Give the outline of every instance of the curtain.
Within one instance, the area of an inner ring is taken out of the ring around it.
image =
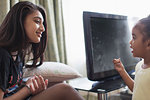
[[[47,47],[45,53],[45,61],[54,61],[58,62],[67,63],[66,54],[65,40],[64,23],[63,19],[62,4],[62,0],[1,0],[0,3],[0,23],[1,23],[8,12],[12,6],[16,3],[20,1],[29,1],[33,3],[38,5],[42,5],[45,9],[47,13],[47,17],[48,31],[48,40]]]

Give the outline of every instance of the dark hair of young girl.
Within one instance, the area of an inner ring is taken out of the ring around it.
[[[135,26],[136,27],[140,30],[143,36],[143,41],[144,41],[150,38],[150,16],[149,16],[145,18],[143,18],[140,20],[138,22]]]
[[[30,52],[33,56],[33,61],[32,65],[26,65],[26,67],[36,67],[42,64],[43,63],[44,55],[45,54],[43,54],[46,48],[47,40],[47,27],[46,14],[44,8],[43,8],[32,3],[27,1],[23,1],[25,2],[20,2],[16,4],[16,5],[12,7],[6,16],[0,27],[0,47],[4,48],[5,49],[10,53],[12,52],[16,52],[17,50],[18,54],[16,55],[20,55],[22,59],[23,63],[24,62],[25,56],[30,54]],[[26,16],[38,10],[41,13],[44,19],[43,25],[44,25],[45,30],[42,34],[42,35],[41,39],[39,43],[30,43],[25,32],[24,23],[24,19],[25,21]],[[36,63],[39,62],[38,64]]]

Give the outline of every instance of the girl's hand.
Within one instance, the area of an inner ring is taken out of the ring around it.
[[[113,61],[115,69],[119,72],[123,71],[124,69],[124,67],[120,59],[121,58],[117,59],[114,59]]]
[[[26,83],[26,84],[30,89],[31,94],[34,95],[46,89],[47,89],[48,82],[47,78],[45,81],[44,79],[40,74],[39,76],[35,76],[29,79]]]

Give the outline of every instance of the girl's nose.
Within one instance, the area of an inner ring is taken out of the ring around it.
[[[132,44],[132,40],[130,40],[129,44]]]
[[[40,27],[40,31],[44,32],[45,30],[45,28],[43,24],[41,24]]]
[[[130,44],[130,48],[132,48],[132,44],[133,40],[132,40],[128,43]]]

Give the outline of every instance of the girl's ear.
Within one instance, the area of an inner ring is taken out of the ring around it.
[[[148,39],[147,42],[147,46],[150,51],[150,39]]]

